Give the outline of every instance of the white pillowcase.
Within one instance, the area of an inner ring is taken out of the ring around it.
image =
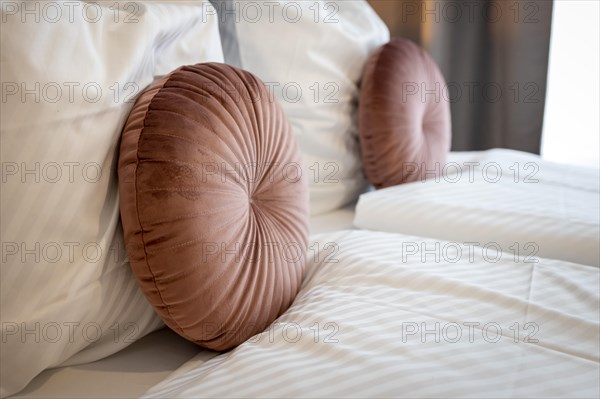
[[[217,3],[217,8],[221,13],[221,23],[235,17],[242,67],[254,73],[267,83],[283,107],[293,127],[304,156],[304,172],[309,174],[311,210],[313,215],[335,210],[356,199],[366,184],[358,147],[357,128],[357,98],[364,65],[369,55],[378,47],[389,41],[389,30],[365,0],[325,1],[234,2],[235,8],[226,2]]]
[[[118,142],[122,128],[135,99],[154,79],[182,65],[208,61],[223,62],[217,19],[206,1],[157,3],[111,2],[94,3],[74,2],[6,2],[2,4],[1,45],[2,114],[1,125],[2,184],[1,197],[1,227],[2,243],[1,296],[2,338],[0,355],[1,395],[6,396],[19,391],[37,374],[49,367],[93,361],[114,353],[162,324],[138,288],[127,261],[119,218],[116,166]]]

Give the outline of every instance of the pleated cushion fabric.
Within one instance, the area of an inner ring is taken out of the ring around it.
[[[302,161],[289,123],[263,83],[252,74],[224,64],[208,63],[182,67],[156,83],[138,99],[123,132],[119,163],[120,205],[130,263],[145,295],[167,325],[182,336],[204,347],[216,350],[228,350],[265,328],[291,305],[301,283],[308,237],[308,187],[300,166]]]
[[[359,103],[359,133],[362,155],[365,171],[370,182],[377,188],[382,188],[432,177],[443,167],[450,148],[451,136],[451,127],[450,104],[444,96],[446,83],[434,60],[419,46],[407,39],[394,38],[370,57],[365,67]]]

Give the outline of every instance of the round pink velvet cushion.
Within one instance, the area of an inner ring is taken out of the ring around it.
[[[424,50],[414,43],[406,39],[394,38],[372,55],[365,66],[359,102],[359,134],[363,161],[366,174],[372,184],[378,189],[403,183],[416,181],[425,177],[427,171],[442,170],[450,147],[451,135],[451,122],[449,102],[444,97],[445,81],[435,62]],[[430,171],[426,177],[433,176]]]
[[[166,324],[182,336],[202,346],[217,350],[230,349],[263,330],[291,305],[301,285],[308,237],[308,186],[300,166],[302,161],[291,127],[281,108],[273,99],[264,84],[252,74],[224,64],[209,63],[182,67],[157,82],[143,93],[135,104],[123,131],[118,169],[121,213],[130,263],[143,292]]]

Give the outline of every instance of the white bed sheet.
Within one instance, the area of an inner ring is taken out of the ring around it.
[[[311,217],[310,224],[310,234],[317,234],[349,229],[354,229],[353,223],[355,214],[356,201],[340,209],[324,214]]]
[[[333,254],[324,248],[309,262],[302,288],[292,307],[267,330],[229,352],[208,360],[198,356],[145,394],[146,398],[261,397],[586,397],[596,398],[600,395],[599,268],[543,258],[535,266],[508,256],[493,264],[478,253],[472,260],[466,256],[454,263],[436,262],[415,257],[403,259],[402,246],[406,243],[432,244],[435,240],[388,233],[354,230],[312,236],[313,243],[336,243],[337,249]]]
[[[26,388],[11,398],[137,398],[148,389],[161,381],[176,369],[201,351],[197,346],[183,339],[169,329],[164,328],[148,335],[119,352],[101,360],[87,364],[50,369],[43,372],[31,381]],[[214,352],[205,352],[214,356]]]
[[[415,235],[452,241],[466,249],[472,242],[490,248],[497,248],[523,256],[529,255],[532,261],[542,257],[600,266],[600,173],[594,169],[557,164],[546,161],[535,155],[511,150],[496,149],[488,151],[451,154],[449,161],[461,167],[460,171],[453,167],[445,178],[427,180],[401,185],[363,194],[358,201],[354,223],[358,228]],[[468,168],[468,162],[479,163],[473,166],[471,177]]]
[[[88,364],[50,369],[41,373],[23,390],[11,398],[137,398],[149,389],[177,370],[184,364],[188,367],[216,356],[215,352],[204,350],[180,337],[169,329],[165,328],[145,337],[121,351],[104,359]],[[351,228],[354,217],[355,204],[351,204],[341,209],[317,216],[311,218],[310,225],[311,234],[321,233]],[[195,362],[185,363],[193,357]]]
[[[599,380],[598,269],[566,262],[541,259],[538,264],[515,263],[513,256],[492,264],[477,254],[473,263],[464,259],[455,263],[418,261],[416,256],[402,260],[402,243],[435,243],[441,241],[384,233],[361,231],[331,232],[353,226],[354,206],[350,205],[343,209],[311,219],[311,249],[317,242],[319,251],[311,257],[302,291],[292,308],[279,319],[280,324],[266,332],[267,340],[246,343],[225,355],[199,349],[166,329],[151,334],[120,353],[91,364],[47,370],[15,397],[24,398],[93,397],[97,398],[138,397],[144,393],[149,397],[340,396],[451,396],[498,397],[559,396],[599,397]],[[477,321],[499,323],[503,332],[499,342],[458,342],[424,343],[412,336],[407,336],[402,323],[460,323]],[[302,337],[297,343],[281,339],[284,327],[301,325]],[[525,322],[537,323],[537,344],[525,343]],[[462,162],[486,158],[486,153],[456,153],[451,159]],[[519,322],[518,341],[514,343],[511,326]],[[574,178],[569,184],[585,186],[587,180]],[[339,339],[334,345],[325,342],[326,337]],[[332,337],[332,327],[338,326],[337,333]],[[326,259],[339,261],[325,264]]]

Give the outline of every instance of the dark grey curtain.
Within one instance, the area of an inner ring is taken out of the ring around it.
[[[447,81],[447,87],[442,92],[442,98],[451,102],[453,129],[452,150],[480,150],[495,147],[511,148],[539,154],[543,120],[552,11],[552,0],[368,0],[387,23],[393,36],[400,36],[412,39],[422,45],[438,63]]]

